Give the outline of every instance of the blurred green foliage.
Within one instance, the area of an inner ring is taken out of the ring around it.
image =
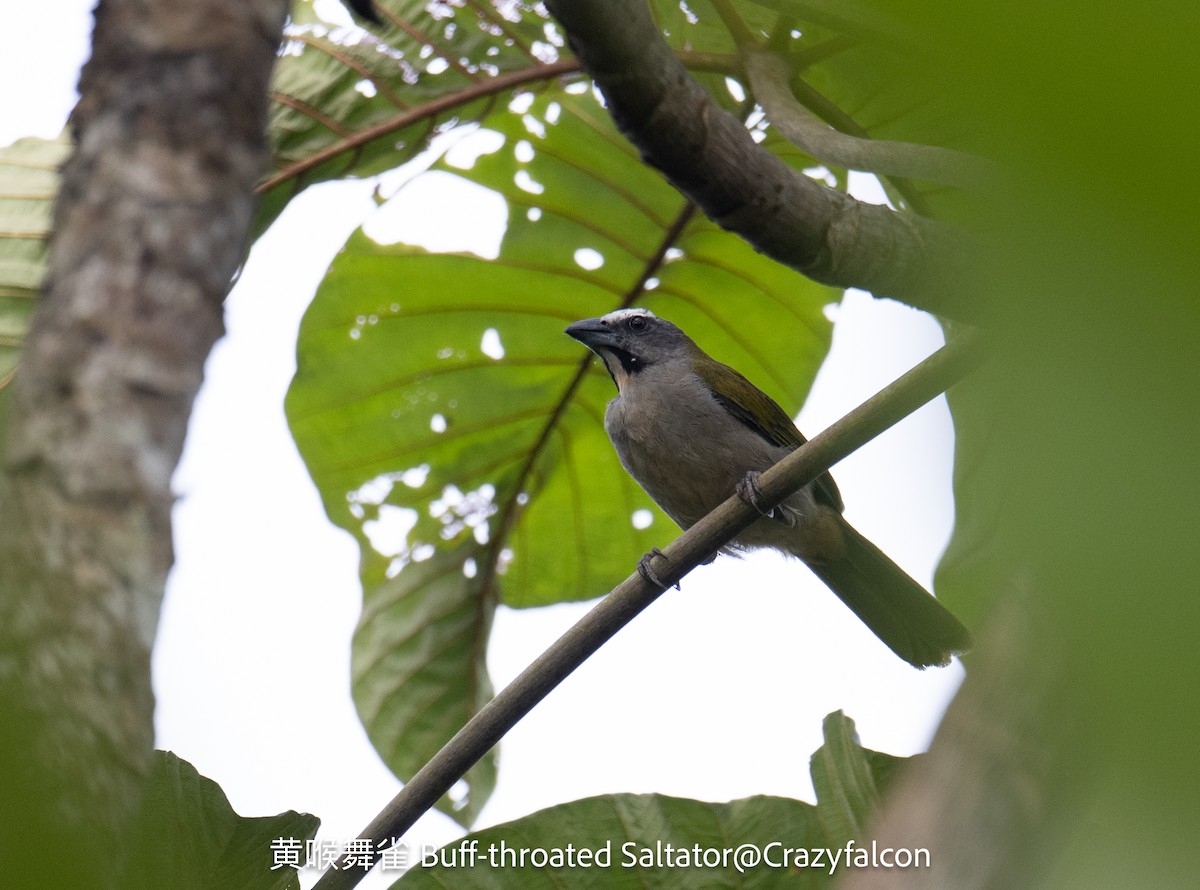
[[[976,206],[977,225],[1003,245],[1000,262],[981,273],[973,298],[1001,308],[998,362],[956,398],[956,425],[965,454],[958,467],[958,527],[939,577],[940,592],[979,611],[1016,574],[1028,582],[1050,650],[1044,653],[1048,672],[1063,663],[1071,710],[1045,732],[1045,745],[1076,746],[1085,782],[1068,790],[1088,819],[1053,841],[1072,845],[1057,858],[1054,886],[1179,886],[1196,872],[1195,816],[1200,782],[1194,751],[1200,728],[1194,648],[1200,627],[1200,491],[1196,444],[1200,439],[1200,347],[1199,182],[1191,171],[1200,152],[1200,119],[1187,108],[1200,89],[1200,10],[1191,4],[1090,2],[1024,3],[996,6],[910,0],[882,5],[925,37],[932,50],[913,63],[946,73],[946,93],[972,114],[972,147],[1009,165],[1012,172],[1004,195]]]

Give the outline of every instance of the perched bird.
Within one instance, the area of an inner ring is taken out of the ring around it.
[[[646,310],[632,307],[571,324],[565,332],[601,357],[619,392],[606,408],[605,427],[623,466],[663,511],[685,530],[734,493],[755,504],[757,476],[806,441],[783,409],[736,370],[709,357],[680,328]],[[771,548],[799,558],[898,656],[918,668],[949,663],[950,657],[971,647],[971,634],[952,614],[842,517],[843,503],[834,480],[826,473],[753,523],[732,542],[737,549]]]

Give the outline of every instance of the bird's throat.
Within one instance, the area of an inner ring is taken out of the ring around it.
[[[619,393],[624,393],[631,380],[640,368],[639,363],[630,353],[620,350],[605,350],[601,356]]]

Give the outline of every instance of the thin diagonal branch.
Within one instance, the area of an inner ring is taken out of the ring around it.
[[[400,792],[358,836],[371,839],[376,851],[400,836],[542,699],[598,649],[664,592],[635,571],[489,702],[404,786]],[[761,475],[762,509],[770,508],[961,379],[981,358],[979,342],[968,339],[946,346]],[[734,495],[680,536],[657,558],[655,573],[668,587],[715,554],[718,549],[759,518],[760,512]],[[354,886],[366,875],[362,871],[328,870],[313,890],[345,890]]]
[[[875,140],[842,133],[827,125],[796,99],[789,86],[791,71],[787,61],[773,53],[750,49],[744,53],[743,61],[752,91],[775,128],[792,143],[827,165],[871,172],[879,175],[911,178],[968,188],[978,187],[987,181],[991,165],[984,159],[943,147],[885,140]]]

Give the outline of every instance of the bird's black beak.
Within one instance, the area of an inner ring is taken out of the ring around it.
[[[612,330],[600,318],[590,318],[573,323],[564,330],[566,334],[592,349],[605,346],[612,347],[616,345],[617,339]]]

